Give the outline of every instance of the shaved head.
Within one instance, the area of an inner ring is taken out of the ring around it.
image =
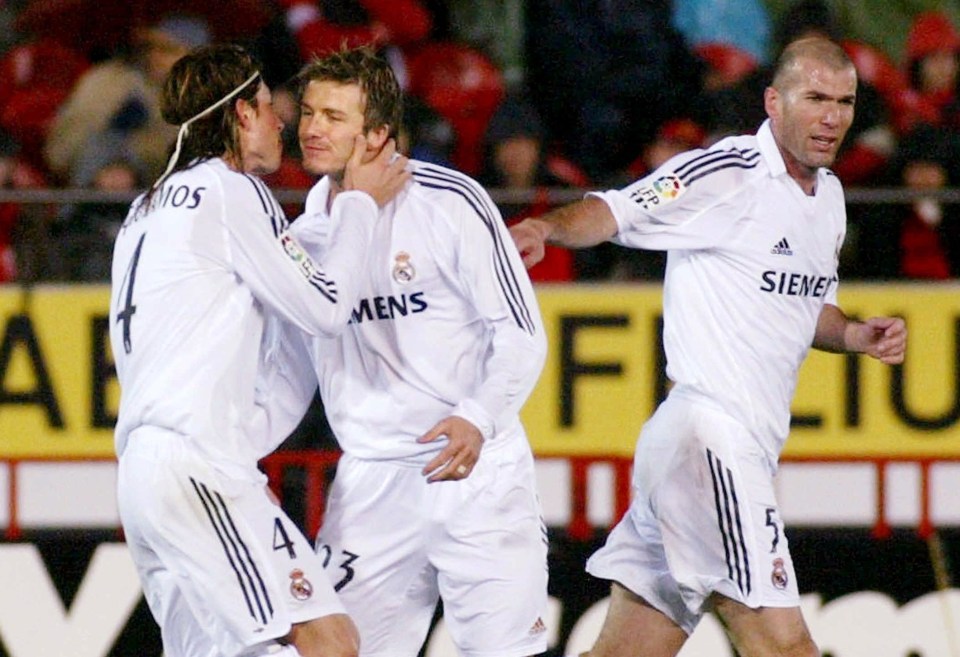
[[[840,45],[828,39],[821,37],[811,37],[800,39],[792,42],[784,49],[778,60],[774,74],[772,86],[782,93],[787,92],[803,79],[801,62],[805,60],[816,62],[833,71],[838,72],[848,68],[854,70],[854,64]]]

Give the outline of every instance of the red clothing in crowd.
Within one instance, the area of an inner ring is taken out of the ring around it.
[[[16,280],[18,272],[13,243],[13,238],[24,207],[16,203],[0,203],[0,283],[12,282]],[[43,175],[35,168],[18,159],[13,159],[9,177],[5,182],[4,186],[9,189],[26,189],[47,187],[47,182]]]
[[[344,25],[333,22],[324,16],[322,9],[315,0],[280,0],[280,4],[287,10],[288,23],[297,40],[301,54],[305,60],[337,51],[345,44],[350,48],[365,45],[382,46],[390,44],[404,47],[426,39],[432,27],[432,16],[418,0],[357,0],[371,20],[366,25]]]
[[[901,257],[901,273],[904,277],[919,279],[948,279],[952,275],[950,262],[939,230],[922,220],[915,212],[911,212],[904,222],[900,235]]]
[[[904,70],[909,86],[902,93],[898,101],[893,103],[894,122],[901,133],[906,133],[919,124],[926,124],[956,128],[960,127],[960,112],[957,107],[956,80],[946,88],[934,89],[924,88],[920,78],[919,70],[924,59],[938,53],[949,53],[960,57],[960,35],[947,16],[938,12],[926,12],[918,15],[911,27],[907,40]]]

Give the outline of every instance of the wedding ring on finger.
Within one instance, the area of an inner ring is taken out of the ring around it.
[[[468,468],[464,465],[462,464],[457,467],[455,471],[458,475],[462,476],[466,474],[468,470]]]

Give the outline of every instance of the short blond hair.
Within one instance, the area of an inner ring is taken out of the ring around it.
[[[357,84],[365,97],[364,120],[364,130],[369,131],[385,126],[389,126],[389,136],[395,138],[400,128],[403,104],[402,91],[394,73],[388,62],[374,52],[372,48],[366,46],[352,49],[344,49],[321,58],[315,58],[304,66],[297,77],[297,100],[302,101],[305,90],[310,82],[330,81],[340,84]]]

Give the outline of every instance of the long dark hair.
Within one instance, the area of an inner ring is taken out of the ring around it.
[[[244,99],[256,108],[256,95],[262,78],[249,79],[261,69],[254,57],[239,45],[216,44],[194,50],[176,62],[165,80],[161,98],[161,115],[167,123],[180,126],[220,101],[249,80],[231,100],[218,107],[209,114],[190,123],[187,133],[183,136],[178,156],[167,176],[174,172],[186,169],[201,161],[218,157],[229,157],[242,160],[238,116],[233,109],[238,99]],[[156,182],[141,202],[141,208],[149,207],[151,198],[163,179]]]

